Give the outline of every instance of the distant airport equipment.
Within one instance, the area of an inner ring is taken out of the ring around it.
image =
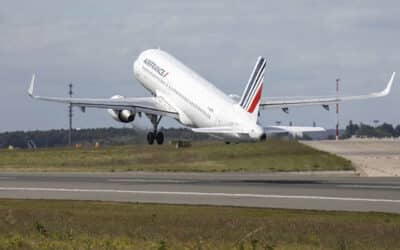
[[[32,140],[28,140],[27,143],[27,148],[30,149],[36,149],[37,148],[36,143]]]
[[[176,141],[172,141],[171,144],[175,144],[175,146],[177,149],[180,148],[184,148],[191,147],[192,145],[192,141],[188,140],[174,140]]]
[[[262,98],[262,94],[266,61],[262,56],[258,58],[244,90],[241,96],[225,94],[214,85],[205,79],[171,55],[164,51],[155,49],[151,49],[142,52],[135,61],[133,65],[133,73],[136,78],[150,93],[152,97],[126,97],[122,95],[115,95],[108,99],[47,97],[37,96],[33,94],[35,75],[33,75],[28,92],[32,98],[40,100],[63,103],[80,107],[83,111],[87,108],[94,108],[107,109],[114,120],[124,123],[133,122],[137,116],[143,113],[148,117],[153,126],[153,131],[148,133],[147,140],[149,144],[154,144],[155,140],[158,144],[164,143],[164,134],[157,129],[163,115],[169,117],[190,128],[195,132],[212,134],[227,141],[238,140],[265,140],[268,133],[284,131],[294,134],[311,131],[324,131],[324,128],[314,127],[282,126],[274,126],[262,127],[259,123],[259,110],[271,108],[278,108],[287,113],[292,106],[321,105],[325,109],[330,105],[345,101],[366,99],[382,97],[389,94],[396,74],[393,73],[386,87],[383,91],[366,95],[352,96],[343,96],[280,98]]]

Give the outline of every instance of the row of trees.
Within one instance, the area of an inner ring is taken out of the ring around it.
[[[344,138],[348,138],[353,136],[360,137],[375,137],[379,138],[388,137],[400,137],[400,125],[394,126],[392,124],[384,123],[375,127],[366,124],[360,123],[361,124],[356,124],[354,123],[350,120],[348,125],[347,125],[343,135]]]
[[[93,144],[97,142],[103,145],[115,145],[142,144],[146,143],[146,136],[148,131],[140,128],[101,128],[89,129],[73,130],[72,135],[73,144]],[[10,146],[21,148],[25,148],[34,146],[39,147],[49,147],[66,146],[68,143],[68,130],[62,129],[57,130],[39,131],[21,131],[0,133],[0,148],[4,148]],[[395,126],[385,123],[376,127],[361,123],[357,124],[350,121],[341,137],[348,138],[353,136],[362,137],[400,137],[400,125]],[[214,138],[204,134],[197,134],[188,129],[180,128],[171,128],[167,129],[163,129],[167,140],[174,140],[178,139],[183,140],[206,140]]]
[[[137,128],[103,128],[87,129],[73,130],[72,135],[73,144],[93,144],[97,142],[103,145],[116,145],[139,144],[146,143],[146,137],[148,130]],[[64,146],[68,145],[68,130],[62,129],[57,130],[39,131],[21,131],[0,133],[0,148],[3,148],[11,146],[19,148],[25,148],[34,146],[39,147],[51,147]],[[163,129],[167,140],[176,139],[205,140],[210,138],[209,136],[201,134],[195,134],[190,130],[182,128],[170,128],[168,129]]]

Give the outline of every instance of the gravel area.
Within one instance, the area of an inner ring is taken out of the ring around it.
[[[342,140],[336,141],[332,140],[314,141],[303,141],[302,143],[306,144],[320,150],[330,152],[346,158],[352,161],[360,175],[367,176],[400,176],[400,139],[350,139],[346,140]]]

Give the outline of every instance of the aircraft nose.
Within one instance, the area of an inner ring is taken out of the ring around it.
[[[136,77],[138,75],[139,63],[139,59],[136,59],[133,64],[133,72]]]
[[[145,55],[146,51],[145,51],[141,53],[140,53],[136,59],[133,63],[133,71],[135,76],[138,76],[139,74],[140,67],[140,63],[143,61],[143,57],[145,57]]]

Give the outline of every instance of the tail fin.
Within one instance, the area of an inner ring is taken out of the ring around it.
[[[253,115],[256,122],[258,117],[259,104],[261,100],[263,84],[266,62],[265,58],[261,57],[258,57],[256,64],[250,77],[239,103],[240,106],[249,113]]]

